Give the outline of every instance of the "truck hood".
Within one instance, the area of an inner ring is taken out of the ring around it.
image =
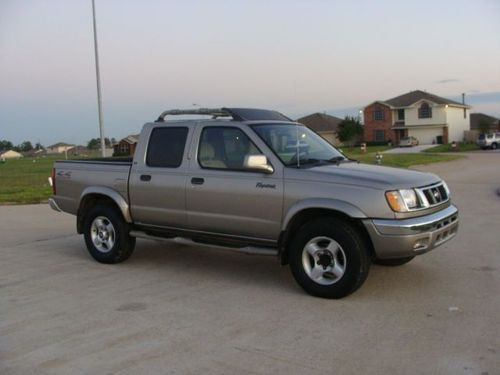
[[[287,178],[292,178],[311,181],[352,185],[382,189],[392,189],[420,187],[439,182],[441,179],[434,174],[407,169],[362,164],[354,162],[343,162],[338,165],[334,164],[328,165],[322,165],[304,169],[287,169]]]

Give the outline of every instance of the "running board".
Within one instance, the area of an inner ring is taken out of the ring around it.
[[[204,243],[196,242],[190,239],[183,237],[179,237],[167,238],[158,236],[154,236],[141,231],[132,230],[129,234],[133,237],[146,239],[153,240],[157,240],[164,241],[177,244],[200,247],[208,247],[214,249],[227,250],[251,255],[255,255],[278,256],[278,250],[276,249],[261,247],[249,246],[241,247],[234,247],[208,244]]]

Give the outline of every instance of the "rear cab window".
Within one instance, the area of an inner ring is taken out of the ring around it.
[[[188,133],[188,127],[158,127],[152,130],[147,149],[146,160],[146,165],[150,167],[167,168],[177,168],[182,164]]]

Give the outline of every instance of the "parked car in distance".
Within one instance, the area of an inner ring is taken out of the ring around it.
[[[157,239],[253,254],[275,256],[282,265],[289,264],[292,274],[300,286],[311,295],[327,298],[341,298],[353,292],[364,283],[372,262],[388,266],[402,265],[452,239],[457,234],[459,222],[458,209],[454,206],[446,183],[433,173],[364,164],[345,158],[334,146],[306,127],[275,111],[239,108],[212,109],[170,110],[163,112],[157,120],[144,125],[133,158],[106,158],[91,160],[63,160],[55,162],[52,177],[53,196],[48,201],[53,209],[76,215],[77,232],[83,234],[88,251],[95,260],[104,263],[118,263],[127,259],[133,252],[137,238]],[[165,121],[165,116],[188,115],[211,116],[207,119]]]
[[[400,142],[399,143],[399,147],[410,147],[418,145],[419,143],[418,139],[412,136],[407,137],[401,138]]]
[[[500,143],[500,132],[495,133],[485,134],[480,134],[477,141],[477,145],[483,149],[491,148],[492,149],[496,149],[499,147]]]

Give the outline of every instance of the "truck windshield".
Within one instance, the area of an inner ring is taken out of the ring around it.
[[[296,166],[335,162],[336,163],[347,159],[336,149],[329,143],[320,136],[301,124],[289,124],[261,124],[253,125],[252,128],[258,135],[272,150],[281,160],[287,166]]]

